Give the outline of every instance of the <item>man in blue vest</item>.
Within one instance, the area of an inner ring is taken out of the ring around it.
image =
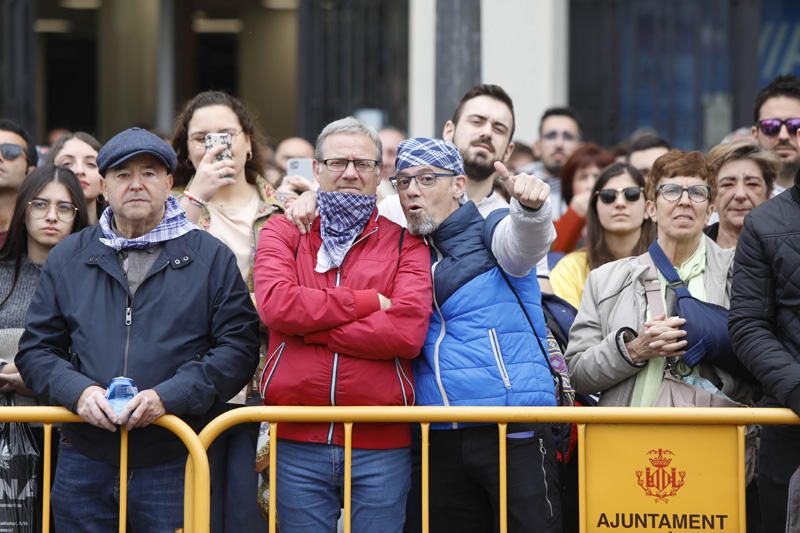
[[[422,355],[414,362],[418,405],[487,406],[556,406],[554,384],[545,348],[547,340],[535,265],[546,253],[554,238],[548,185],[530,174],[511,175],[500,161],[494,165],[511,197],[510,209],[496,210],[484,219],[473,202],[465,201],[464,160],[456,147],[438,139],[419,138],[405,140],[398,148],[395,183],[411,234],[426,236],[431,247],[434,309]],[[483,531],[494,530],[499,520],[498,432],[495,425],[452,424],[434,425],[430,440],[430,523],[432,531]],[[555,453],[549,426],[540,424],[513,424],[508,427],[507,446],[509,531],[561,531],[560,492]]]

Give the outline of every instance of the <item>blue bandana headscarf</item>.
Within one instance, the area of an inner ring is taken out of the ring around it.
[[[368,195],[334,192],[318,191],[317,196],[317,202],[320,215],[320,228],[322,243],[317,259],[316,272],[325,272],[331,269],[340,267],[345,257],[356,238],[363,230],[375,208],[377,199],[375,195]]]
[[[109,205],[103,212],[99,221],[104,237],[100,238],[100,242],[118,251],[125,249],[147,249],[159,243],[174,239],[199,228],[187,218],[186,214],[174,197],[168,196],[164,216],[157,226],[142,236],[130,239],[117,235],[112,228],[113,211]]]
[[[396,173],[411,167],[429,165],[450,171],[457,175],[464,175],[465,173],[462,155],[454,145],[440,139],[417,137],[402,141],[398,147],[396,162]],[[459,200],[463,204],[468,200],[465,192]]]
[[[429,165],[451,171],[457,175],[464,175],[463,158],[455,146],[440,139],[419,137],[402,141],[398,147],[396,162],[396,172],[398,173],[406,168],[425,165]]]

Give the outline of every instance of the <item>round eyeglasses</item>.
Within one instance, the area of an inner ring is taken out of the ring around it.
[[[686,188],[676,184],[661,184],[656,189],[656,193],[661,195],[663,199],[669,202],[677,202],[686,191],[690,200],[694,203],[702,203],[710,200],[711,188],[706,185],[694,185]]]
[[[41,219],[47,216],[53,203],[52,201],[37,198],[28,202],[29,212],[34,219]],[[69,222],[75,219],[79,210],[72,203],[66,202],[54,202],[57,219],[63,222]]]

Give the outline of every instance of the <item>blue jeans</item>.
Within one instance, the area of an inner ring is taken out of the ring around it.
[[[56,532],[118,532],[119,508],[119,472],[118,467],[94,460],[76,451],[70,444],[61,442],[55,479],[51,495]],[[185,457],[159,465],[128,470],[128,499],[127,512],[129,531],[155,533],[174,533],[177,528],[183,527],[183,506]]]
[[[277,447],[277,483],[276,492],[278,521],[282,533],[309,533],[336,532],[338,517],[343,506],[344,462],[344,448],[340,446],[297,442],[279,439]],[[406,448],[383,450],[353,449],[351,487],[352,529],[354,533],[379,531],[383,533],[401,532],[404,524],[406,500],[410,485],[410,450]]]

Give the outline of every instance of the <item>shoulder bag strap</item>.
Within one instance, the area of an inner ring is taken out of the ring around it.
[[[651,316],[656,316],[665,313],[664,303],[661,297],[660,290],[660,282],[657,275],[656,266],[650,253],[646,252],[638,257],[640,264],[648,268],[645,276],[644,285],[647,303],[651,312]],[[665,374],[670,371],[676,362],[676,358],[672,357],[666,357]]]
[[[663,251],[657,241],[654,241],[649,248],[648,252],[651,262],[658,269],[668,282],[670,288],[672,288],[679,297],[691,296],[685,283],[680,278],[676,270]]]
[[[648,268],[645,276],[644,285],[648,307],[650,308],[653,317],[665,313],[664,304],[660,294],[660,283],[656,271],[655,265],[650,253],[647,252],[639,256],[639,263]]]
[[[519,306],[523,313],[532,331],[533,335],[537,342],[543,356],[547,362],[550,373],[560,390],[571,389],[571,385],[565,388],[565,382],[560,372],[554,368],[551,360],[550,353],[544,346],[536,331],[532,320],[519,294],[508,277],[508,275],[496,261],[495,263],[505,282],[515,297]],[[547,326],[545,323],[545,328],[547,331]]]

